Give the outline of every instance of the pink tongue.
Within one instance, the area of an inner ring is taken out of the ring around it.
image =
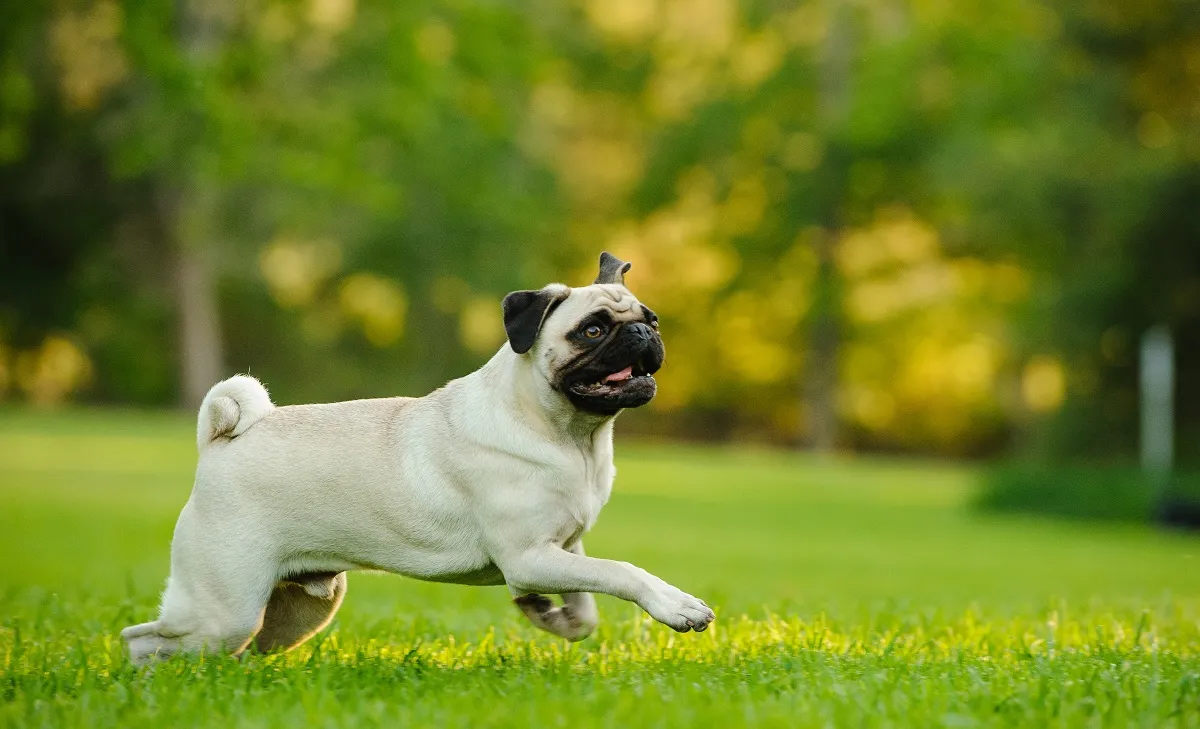
[[[620,371],[609,375],[604,378],[604,382],[615,382],[627,380],[632,377],[632,366],[629,366]]]

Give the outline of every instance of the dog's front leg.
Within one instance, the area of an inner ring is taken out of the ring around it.
[[[715,617],[713,611],[701,600],[686,593],[641,569],[628,563],[589,557],[571,552],[552,544],[544,544],[509,556],[497,561],[513,594],[524,596],[536,595],[544,601],[543,594],[605,593],[636,603],[657,620],[680,632],[705,630]],[[531,611],[538,616],[544,612],[535,608]]]
[[[563,605],[557,605],[549,598],[538,593],[523,594],[514,589],[514,602],[518,607],[535,626],[573,642],[584,639],[592,633],[598,623],[598,612],[595,600],[592,594],[588,592],[565,593],[560,595]],[[577,541],[568,551],[579,556],[584,556],[582,541]]]

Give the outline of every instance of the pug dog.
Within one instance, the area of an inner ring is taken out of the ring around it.
[[[472,585],[507,585],[517,606],[535,626],[574,642],[592,634],[599,618],[592,592],[629,600],[677,632],[704,631],[716,617],[706,603],[629,563],[586,556],[582,541],[609,497],[614,477],[612,424],[622,410],[647,404],[657,392],[654,376],[665,360],[657,316],[626,288],[623,277],[632,265],[604,252],[594,284],[575,288],[560,284],[508,294],[502,302],[507,341],[483,367],[421,398],[400,397],[277,407],[257,379],[240,375],[216,384],[203,400],[198,419],[199,457],[193,490],[177,521],[172,543],[170,572],[157,620],[123,630],[132,661],[140,664],[179,653],[289,650],[329,624],[346,594],[346,571],[363,569],[387,571],[424,580]]]

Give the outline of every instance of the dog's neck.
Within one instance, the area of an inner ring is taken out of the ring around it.
[[[578,410],[564,395],[553,388],[537,370],[531,354],[518,355],[506,344],[476,373],[486,380],[496,396],[503,399],[510,412],[519,414],[525,422],[553,438],[567,437],[581,445],[590,448],[601,438],[607,437],[610,441],[615,415],[602,415]]]

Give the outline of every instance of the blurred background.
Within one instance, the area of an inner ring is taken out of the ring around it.
[[[1176,448],[1185,470],[1200,460],[1200,347],[1200,6],[1189,0],[815,0],[650,0],[381,2],[377,0],[62,0],[5,4],[0,21],[0,400],[40,409],[78,404],[192,408],[212,383],[237,371],[258,375],[281,403],[425,392],[482,364],[504,340],[499,301],[510,290],[592,280],[601,249],[633,262],[629,287],[661,315],[669,359],[652,406],[622,418],[620,429],[665,439],[757,443],[827,452],[884,452],[1087,465],[1096,479],[1137,463],[1139,341],[1156,324],[1174,337]]]

